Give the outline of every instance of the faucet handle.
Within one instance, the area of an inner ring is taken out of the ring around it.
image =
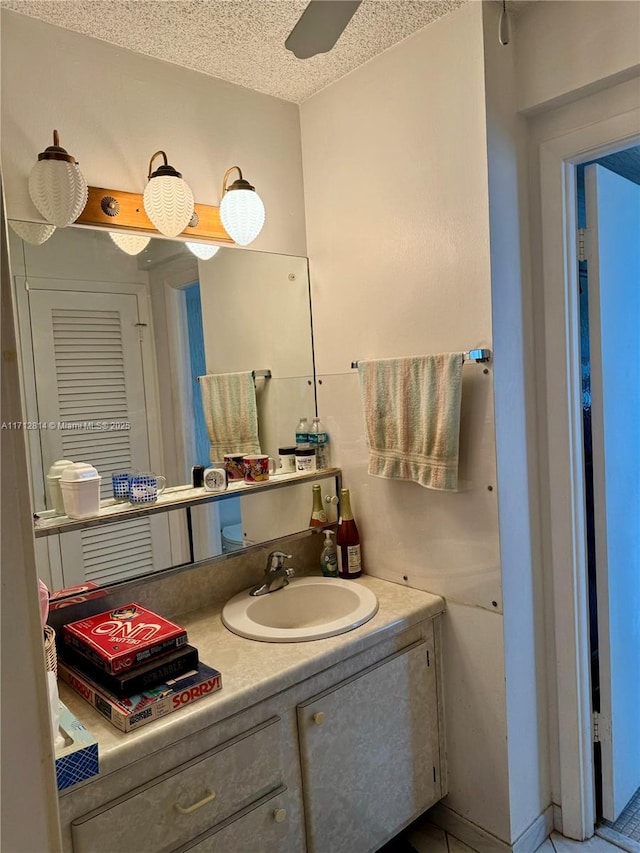
[[[271,571],[284,568],[284,559],[291,559],[292,555],[276,550],[269,554],[267,562],[267,571]]]
[[[285,567],[285,573],[286,577],[291,577],[295,576],[295,568],[290,566],[289,567]]]

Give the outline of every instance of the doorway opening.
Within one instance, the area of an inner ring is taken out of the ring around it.
[[[637,627],[637,609],[640,585],[634,580],[640,567],[640,517],[637,468],[640,461],[638,371],[633,366],[640,342],[640,255],[640,145],[576,166],[577,212],[579,259],[581,380],[591,685],[594,739],[593,754],[595,813],[598,833],[632,853],[640,853],[640,689],[640,633]]]

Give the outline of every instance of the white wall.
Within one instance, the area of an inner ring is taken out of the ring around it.
[[[553,107],[600,89],[611,86],[637,75],[640,70],[640,3],[627,0],[545,0],[545,2],[529,2],[517,16],[517,70],[518,108],[523,111]]]
[[[510,45],[502,46],[497,39],[500,6],[496,3],[483,3],[488,157],[493,336],[495,359],[494,379],[500,542],[504,612],[504,631],[511,838],[516,840],[551,803],[547,709],[546,640],[542,615],[544,608],[538,508],[537,453],[532,312],[528,224],[526,121],[516,113],[515,61],[519,50],[519,16],[515,18]]]
[[[470,4],[426,28],[305,102],[301,109],[307,229],[312,290],[320,414],[327,422],[334,452],[352,494],[354,510],[361,531],[366,572],[391,580],[446,595],[450,606],[444,634],[447,741],[451,792],[445,802],[456,812],[504,840],[510,839],[502,604],[496,491],[492,375],[476,364],[464,366],[461,468],[463,491],[453,495],[424,490],[417,485],[368,477],[364,428],[356,372],[349,369],[351,360],[453,350],[492,345],[486,130],[484,106],[482,4]]]
[[[2,161],[9,219],[40,219],[28,196],[27,178],[39,152],[52,143],[52,130],[58,128],[62,145],[76,157],[89,184],[135,192],[143,192],[150,156],[161,147],[192,188],[197,202],[218,205],[223,174],[230,165],[239,165],[261,194],[267,211],[265,227],[251,248],[306,256],[298,110],[296,105],[172,65],[2,9]]]

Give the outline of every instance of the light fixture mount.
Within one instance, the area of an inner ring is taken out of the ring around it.
[[[42,152],[38,154],[38,161],[47,160],[58,160],[68,162],[78,166],[78,164],[74,156],[68,153],[59,143],[59,135],[58,131],[54,129],[53,132],[53,145],[48,147]]]
[[[255,191],[255,187],[250,184],[247,180],[243,178],[241,169],[237,166],[233,166],[226,171],[223,180],[222,196],[228,191],[243,189],[244,190]],[[230,186],[227,186],[228,175],[235,170],[238,170],[239,176]]]
[[[168,159],[166,153],[161,150],[153,154],[150,160],[148,172],[148,179],[165,176],[172,177],[182,178],[182,174],[178,172],[175,168],[168,164]],[[162,156],[164,159],[164,163],[152,172],[153,162],[158,156]]]

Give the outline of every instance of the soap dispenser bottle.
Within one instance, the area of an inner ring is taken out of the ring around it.
[[[320,561],[322,574],[326,577],[338,578],[338,573],[337,548],[331,537],[335,536],[334,532],[330,530],[324,531],[325,539]]]

